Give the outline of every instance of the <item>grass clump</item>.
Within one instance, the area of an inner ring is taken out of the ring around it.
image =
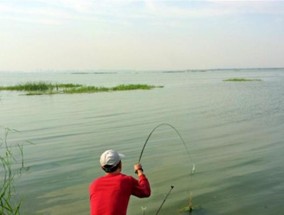
[[[261,81],[261,79],[254,79],[240,78],[232,78],[223,80],[224,81],[239,82],[254,81]]]
[[[54,90],[58,91],[63,88],[69,88],[80,87],[83,85],[69,83],[65,84],[51,84],[53,83],[38,81],[40,82],[28,82],[23,84],[19,84],[14,86],[0,86],[0,90],[17,91],[22,91],[37,92],[41,92],[54,91]]]
[[[68,94],[83,93],[90,93],[101,92],[105,92],[110,91],[110,89],[105,87],[88,86],[80,86],[82,87],[74,88],[68,88],[63,90],[63,92]]]
[[[26,95],[45,95],[60,94],[64,93],[66,94],[87,93],[106,92],[115,91],[138,90],[149,90],[153,88],[159,87],[163,87],[161,86],[155,86],[143,84],[136,84],[120,85],[113,87],[108,87],[86,86],[78,84],[66,83],[68,84],[54,84],[46,82],[28,82],[24,84],[20,84],[13,86],[0,87],[0,91],[2,90],[17,91],[27,91]]]
[[[110,88],[105,87],[87,86],[83,86],[75,88],[69,88],[64,90],[64,93],[72,94],[75,93],[87,93],[106,92],[117,91],[136,90],[149,90],[153,88],[155,88],[155,86],[148,85],[144,84],[131,84],[127,85],[120,85],[113,87],[108,87]]]
[[[0,90],[19,91],[45,91],[49,89],[52,89],[53,87],[50,83],[44,82],[27,82],[27,83],[15,85],[15,86],[0,87]]]
[[[124,85],[119,85],[115,87],[111,88],[111,90],[115,91],[130,90],[138,90],[136,89],[145,90],[149,90],[155,87],[155,86],[148,85],[144,84],[132,84],[126,85],[122,84]]]

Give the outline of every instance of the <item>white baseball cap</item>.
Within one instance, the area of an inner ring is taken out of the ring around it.
[[[100,163],[103,168],[105,165],[114,166],[115,166],[122,160],[120,159],[125,157],[124,155],[117,152],[111,149],[109,150],[105,150],[107,151],[103,152],[100,158]]]

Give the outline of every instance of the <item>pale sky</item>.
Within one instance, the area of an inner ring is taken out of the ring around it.
[[[158,0],[0,0],[0,71],[81,70],[99,69],[162,70],[203,69],[223,68],[284,67],[284,1],[280,0],[247,1],[241,0]]]

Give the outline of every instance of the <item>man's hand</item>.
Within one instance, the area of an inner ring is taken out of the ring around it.
[[[139,176],[143,174],[143,169],[141,164],[139,163],[134,165],[134,169],[135,173]]]

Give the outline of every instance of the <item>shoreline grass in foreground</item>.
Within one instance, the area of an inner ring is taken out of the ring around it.
[[[125,84],[114,86],[116,87],[107,87],[87,86],[79,84],[74,84],[70,83],[66,84],[54,84],[47,82],[39,81],[41,82],[29,82],[12,86],[0,86],[0,91],[22,91],[27,92],[26,95],[41,95],[64,94],[71,94],[86,93],[109,92],[118,91],[141,90],[149,90],[155,88],[161,88],[164,86],[157,86],[142,84],[129,84],[125,85]]]
[[[240,82],[255,81],[263,81],[260,79],[254,79],[240,78],[229,78],[231,79],[226,79],[222,81],[231,82]]]
[[[23,170],[27,170],[30,168],[26,168],[24,164],[24,160],[23,145],[21,144],[14,146],[8,143],[7,139],[10,132],[19,132],[12,129],[4,128],[3,138],[0,137],[0,170],[1,174],[0,181],[0,215],[4,214],[19,215],[20,213],[20,208],[23,200],[19,199],[18,194],[15,189],[15,179],[21,175]]]

